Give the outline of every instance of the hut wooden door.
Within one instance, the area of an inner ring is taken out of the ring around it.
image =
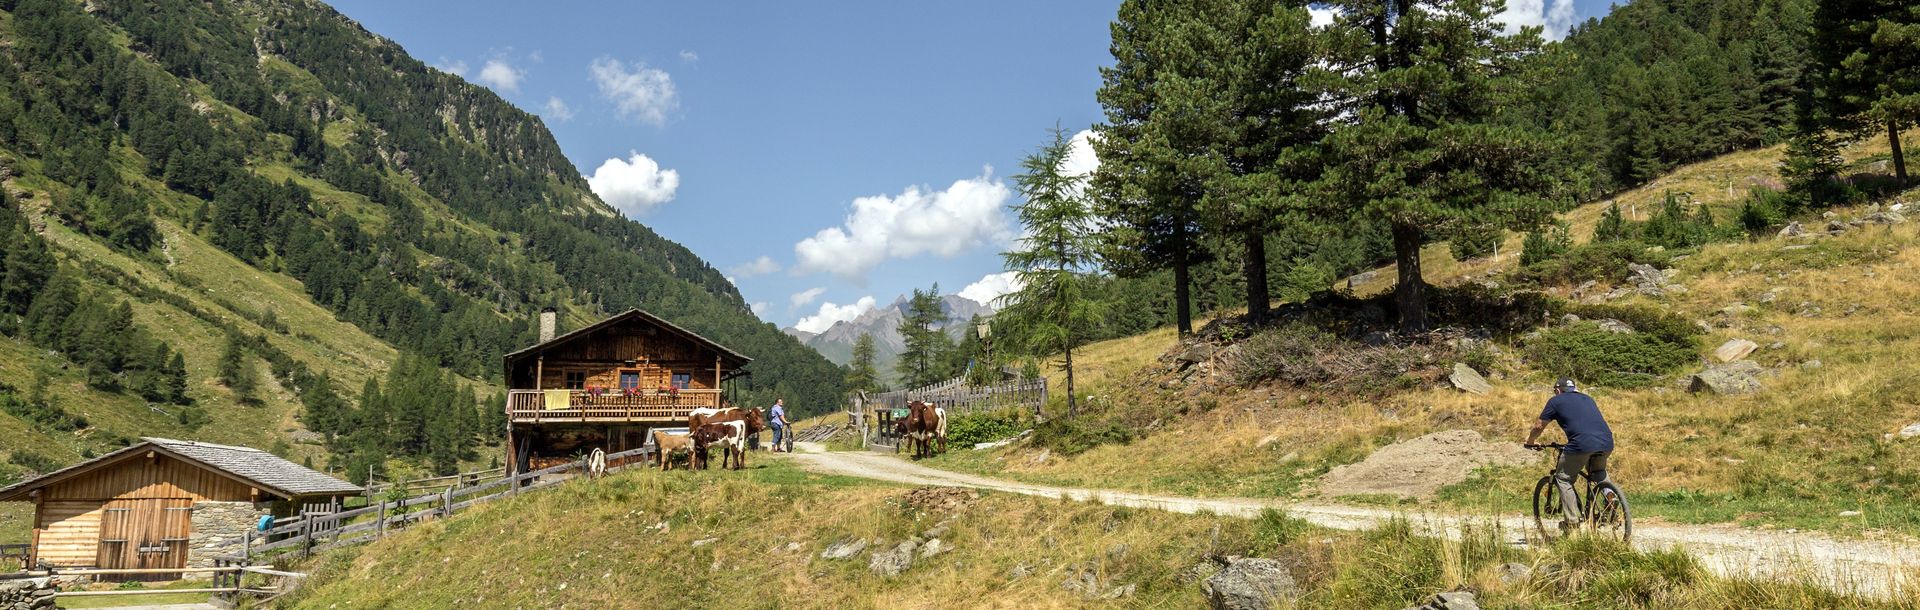
[[[191,499],[123,499],[108,502],[101,518],[99,566],[106,569],[148,569],[185,567],[191,530]],[[156,574],[147,580],[170,580],[178,578],[179,574]]]

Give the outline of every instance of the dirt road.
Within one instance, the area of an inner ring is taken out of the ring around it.
[[[1633,546],[1645,550],[1681,547],[1700,559],[1706,567],[1721,575],[1808,580],[1835,591],[1885,599],[1900,594],[1912,595],[1920,585],[1920,546],[1870,540],[1842,540],[1818,533],[1752,530],[1728,525],[1685,525],[1636,523]],[[1412,513],[1385,509],[1245,498],[1196,498],[1028,484],[930,468],[887,455],[861,452],[795,453],[790,458],[811,471],[909,484],[964,487],[1186,513],[1206,512],[1248,518],[1270,507],[1322,527],[1347,530],[1368,529],[1399,515],[1430,535],[1456,537],[1463,523],[1485,524],[1496,519],[1507,532],[1531,532],[1531,518],[1518,516],[1476,516],[1427,512]]]

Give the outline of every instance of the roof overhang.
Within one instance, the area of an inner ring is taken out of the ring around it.
[[[26,500],[28,494],[45,487],[65,481],[96,469],[106,467],[137,458],[145,451],[150,451],[192,464],[249,487],[263,491],[277,497],[291,500],[302,496],[277,487],[237,475],[227,470],[179,453],[151,441],[143,441],[105,455],[0,489],[0,502]],[[304,494],[308,496],[336,494]]]
[[[637,319],[652,324],[699,345],[714,351],[732,368],[737,369],[751,363],[753,359],[705,337],[637,308],[604,319],[595,323],[569,332],[547,341],[506,354],[503,360],[509,375],[515,364],[525,359],[604,330],[625,321]]]

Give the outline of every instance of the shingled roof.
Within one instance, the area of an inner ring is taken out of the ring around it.
[[[358,494],[363,492],[362,488],[313,470],[258,449],[194,441],[147,437],[141,442],[111,453],[26,481],[0,489],[0,501],[16,500],[31,491],[145,450],[153,450],[227,474],[275,495],[288,498]]]

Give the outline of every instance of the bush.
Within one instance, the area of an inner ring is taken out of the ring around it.
[[[1589,280],[1620,281],[1628,275],[1628,265],[1636,263],[1661,267],[1670,262],[1672,255],[1664,251],[1654,251],[1646,243],[1633,240],[1595,241],[1569,249],[1565,255],[1527,266],[1517,274],[1517,279],[1539,283],[1577,283]]]
[[[13,451],[8,458],[11,463],[40,474],[50,473],[61,468],[60,464],[47,456],[28,450],[21,449]]]
[[[1455,260],[1463,261],[1485,257],[1494,253],[1504,236],[1504,230],[1495,225],[1486,223],[1470,223],[1465,226],[1452,232],[1449,242],[1451,254]]]
[[[1520,261],[1521,266],[1534,265],[1563,255],[1573,246],[1568,226],[1563,222],[1557,222],[1545,230],[1530,232],[1524,240]]]
[[[1751,190],[1740,211],[1739,221],[1743,229],[1753,235],[1759,235],[1784,222],[1788,216],[1791,203],[1786,193],[1755,185]]]
[[[1553,376],[1569,376],[1595,386],[1632,387],[1647,385],[1666,373],[1696,362],[1699,350],[1691,338],[1676,342],[1656,334],[1645,332],[1616,333],[1604,329],[1591,320],[1545,330],[1527,342],[1525,348],[1536,367]]]
[[[1650,334],[1663,341],[1697,347],[1696,340],[1703,332],[1700,327],[1683,317],[1658,308],[1632,305],[1596,304],[1570,304],[1557,313],[1570,313],[1586,319],[1614,319],[1623,322],[1638,332]]]
[[[1030,427],[1030,420],[1021,409],[1002,409],[994,411],[971,413],[956,416],[948,425],[948,435],[949,443],[957,447],[968,447],[977,443],[997,441],[1010,437]]]
[[[1056,418],[1034,427],[1034,444],[1062,455],[1076,455],[1106,444],[1128,444],[1134,439],[1134,431],[1119,422],[1110,420],[1094,421],[1084,418]]]

